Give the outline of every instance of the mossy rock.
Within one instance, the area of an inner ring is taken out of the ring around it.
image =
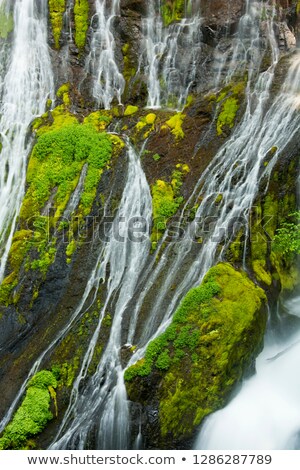
[[[57,380],[53,373],[47,370],[42,370],[35,375],[28,383],[25,397],[19,408],[16,412],[10,424],[7,425],[0,439],[0,450],[11,449],[24,449],[28,448],[28,440],[40,433],[54,416],[50,408],[52,403],[57,415],[56,394]]]
[[[199,287],[191,289],[187,294],[176,311],[171,324],[163,334],[149,344],[143,359],[126,370],[125,375],[129,397],[132,401],[140,402],[148,406],[158,401],[161,439],[184,439],[189,437],[205,416],[223,406],[234,386],[252,366],[255,358],[261,349],[266,324],[265,293],[258,287],[242,272],[236,271],[230,264],[222,263],[210,269]],[[149,386],[152,376],[156,385],[154,389]]]

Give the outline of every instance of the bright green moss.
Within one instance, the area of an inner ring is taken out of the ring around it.
[[[206,415],[222,406],[234,383],[241,379],[246,368],[250,366],[260,347],[263,338],[266,321],[266,316],[262,314],[261,309],[265,301],[265,293],[253,284],[245,274],[234,270],[229,264],[222,263],[211,269],[200,286],[189,291],[176,311],[171,324],[164,333],[149,344],[143,359],[125,371],[129,398],[134,400],[139,388],[139,380],[153,371],[161,371],[161,380],[158,385],[157,392],[160,403],[160,420],[162,437],[170,432],[174,436],[189,436],[194,427],[198,425]]]
[[[50,131],[54,130],[58,130],[65,127],[78,123],[77,118],[67,110],[65,104],[63,104],[58,106],[41,117],[36,119],[33,123],[34,129],[38,137]]]
[[[102,111],[97,111],[89,114],[84,120],[84,124],[88,124],[93,126],[97,131],[104,131],[112,121],[112,116],[110,112],[109,111],[101,110]]]
[[[239,108],[239,103],[237,99],[233,97],[229,97],[223,102],[220,114],[219,114],[217,122],[217,134],[220,135],[223,133],[223,127],[228,125],[229,129],[233,127],[235,122],[236,114]]]
[[[155,122],[157,118],[157,117],[154,113],[150,113],[145,116],[141,117],[141,118],[137,123],[135,127],[138,133],[139,132],[146,130],[146,131],[143,136],[146,139],[155,128]]]
[[[137,112],[138,111],[138,107],[137,106],[129,105],[128,105],[125,110],[124,112],[124,116],[131,116]]]
[[[270,273],[266,270],[266,262],[264,261],[258,260],[254,260],[252,264],[253,270],[255,274],[257,279],[270,286],[272,283],[272,277]]]
[[[6,6],[1,6],[0,9],[0,38],[5,39],[6,39],[10,32],[12,32],[14,27],[14,21],[12,13],[8,11],[5,7]]]
[[[64,84],[58,89],[58,90],[56,94],[58,98],[62,99],[63,102],[66,107],[69,107],[71,103],[70,96],[69,98],[70,84],[68,83]]]
[[[166,120],[166,124],[171,130],[171,132],[174,136],[176,140],[179,140],[184,138],[184,133],[182,127],[183,122],[185,117],[185,115],[181,113],[176,113],[175,115],[171,117],[167,122]]]
[[[63,23],[63,17],[66,7],[66,0],[48,0],[50,20],[51,22],[55,47],[57,50],[59,47],[59,42],[60,40]]]
[[[15,414],[11,422],[5,429],[0,440],[0,449],[20,449],[25,448],[28,440],[41,432],[45,427],[49,421],[53,419],[53,415],[50,408],[52,398],[55,406],[56,401],[55,396],[55,390],[57,386],[57,380],[51,371],[44,370],[37,373],[28,383],[25,397],[21,405]]]
[[[75,43],[79,49],[84,48],[86,41],[86,36],[88,28],[89,10],[89,5],[88,0],[75,0],[74,10],[75,32]]]
[[[217,135],[222,135],[225,126],[230,129],[234,127],[237,112],[244,97],[245,93],[245,89],[247,81],[245,77],[245,79],[240,81],[236,83],[232,83],[223,88],[217,98],[214,94],[214,99],[216,103],[220,103],[219,112],[217,122]]]
[[[171,179],[171,184],[162,180],[157,180],[155,184],[151,187],[152,197],[153,219],[153,227],[151,236],[152,248],[155,249],[158,242],[166,228],[168,220],[176,213],[183,201],[183,197],[180,196],[180,192],[184,177],[190,170],[187,164],[177,164],[175,169],[172,174]],[[154,158],[157,162],[160,157],[158,158]]]
[[[163,0],[161,6],[161,12],[163,21],[165,26],[170,26],[168,25],[175,21],[179,21],[184,17],[185,9],[185,0]]]
[[[21,210],[21,218],[26,219],[38,213],[49,198],[52,190],[56,188],[54,202],[60,206],[60,212],[64,209],[69,199],[71,192],[75,189],[82,167],[85,162],[89,164],[82,197],[94,190],[98,182],[102,168],[108,163],[111,155],[112,145],[110,139],[106,134],[97,132],[93,127],[75,124],[42,134],[33,150],[28,169],[27,180],[29,186]]]
[[[179,207],[183,200],[182,197],[178,197],[174,192],[173,185],[162,180],[157,180],[155,184],[151,187],[152,193],[153,221],[153,228],[151,238],[152,242],[154,243],[153,248],[155,248],[155,244],[161,237],[163,232],[166,228],[167,221],[176,213]]]

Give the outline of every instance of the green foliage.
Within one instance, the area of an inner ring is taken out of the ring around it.
[[[220,114],[219,114],[217,122],[217,134],[220,135],[222,134],[224,125],[225,126],[229,126],[227,127],[232,128],[234,126],[236,114],[239,108],[239,103],[237,99],[233,97],[229,97],[223,102]]]
[[[57,380],[53,373],[46,370],[44,370],[37,373],[28,383],[25,397],[21,405],[15,414],[10,424],[7,425],[0,439],[0,449],[21,449],[25,447],[28,439],[40,433],[51,419],[53,419],[53,415],[50,410],[51,398],[55,396],[55,389],[57,386]]]
[[[151,238],[154,243],[158,241],[161,237],[163,232],[166,228],[166,224],[170,217],[172,217],[177,211],[179,207],[183,200],[181,197],[176,197],[172,185],[162,180],[157,180],[155,184],[152,187],[153,224],[153,228]]]
[[[93,126],[97,131],[104,131],[112,121],[112,116],[109,111],[101,110],[102,111],[97,111],[89,114],[84,120],[84,124],[89,124]]]
[[[75,189],[83,164],[88,162],[88,170],[81,199],[82,204],[85,208],[89,208],[95,196],[97,184],[101,175],[101,171],[108,162],[111,156],[112,146],[110,139],[106,134],[97,132],[93,127],[74,124],[41,135],[33,151],[28,168],[27,181],[29,185],[21,210],[21,219],[27,219],[37,214],[49,198],[52,191],[56,188],[54,201],[61,212],[68,202],[71,192]]]
[[[183,178],[190,170],[187,164],[177,164],[175,169],[172,174],[171,179],[171,183],[168,183],[162,180],[157,180],[155,184],[151,187],[152,193],[153,221],[153,228],[151,236],[152,243],[154,249],[158,240],[160,239],[168,221],[173,215],[175,215],[179,207],[183,203],[183,198],[180,194],[181,187],[183,183]]]
[[[60,40],[63,23],[63,17],[66,7],[66,0],[48,0],[50,19],[51,22],[55,47],[57,50],[59,47],[59,40]]]
[[[75,32],[75,43],[79,49],[84,48],[86,41],[86,36],[88,28],[89,10],[89,4],[88,0],[75,0],[74,10]]]
[[[273,239],[273,250],[278,253],[286,257],[292,256],[296,254],[300,254],[300,212],[296,212],[289,215],[289,221],[282,223],[279,229],[277,229],[276,233]]]
[[[127,116],[131,116],[137,112],[138,111],[138,107],[137,106],[129,105],[128,105],[125,110],[124,113],[125,118]]]
[[[149,344],[144,358],[125,371],[129,398],[134,400],[140,389],[140,380],[155,370],[162,375],[157,388],[157,394],[160,401],[160,414],[161,432],[163,436],[170,432],[174,436],[189,436],[194,427],[198,425],[206,415],[222,406],[234,383],[241,378],[246,367],[250,365],[258,352],[263,338],[266,318],[260,311],[265,299],[263,291],[257,287],[242,273],[235,271],[230,265],[222,263],[210,270],[199,287],[191,289],[184,298],[176,311],[171,324],[164,333]]]
[[[59,88],[56,94],[58,98],[62,99],[63,102],[66,107],[70,106],[71,102],[69,95],[70,88],[70,84],[69,83],[65,83]]]
[[[161,6],[161,12],[163,20],[165,26],[170,26],[168,25],[175,21],[179,21],[184,17],[185,7],[185,0],[163,0]]]
[[[12,32],[14,27],[14,21],[12,13],[4,6],[2,5],[0,8],[0,38],[5,39],[6,39],[10,32]]]
[[[176,114],[166,121],[166,125],[171,129],[171,132],[174,136],[177,141],[184,138],[185,135],[182,128],[182,125],[185,118],[185,115],[181,113],[176,113]]]

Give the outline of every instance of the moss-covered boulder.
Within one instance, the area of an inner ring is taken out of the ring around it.
[[[234,386],[253,366],[254,361],[261,348],[266,324],[265,293],[242,272],[238,272],[229,264],[221,263],[210,270],[199,287],[191,289],[179,305],[171,324],[163,334],[149,344],[144,358],[126,370],[125,377],[130,401],[142,403],[146,409],[157,408],[159,415],[159,435],[157,443],[163,447],[173,445],[176,441],[189,438],[205,416],[223,406]],[[146,428],[152,427],[148,422]]]
[[[10,424],[5,429],[0,440],[0,450],[9,449],[25,449],[34,447],[34,442],[32,438],[41,432],[47,424],[57,413],[56,394],[55,390],[57,386],[57,381],[55,375],[51,372],[47,370],[42,370],[33,377],[28,384],[26,394],[22,403],[16,412]],[[51,408],[55,409],[53,413]]]

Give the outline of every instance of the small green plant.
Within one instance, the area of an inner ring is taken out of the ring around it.
[[[273,239],[273,250],[287,257],[292,256],[296,254],[300,254],[300,212],[296,212],[289,215],[290,221],[284,222],[279,229],[277,229],[276,233]]]

